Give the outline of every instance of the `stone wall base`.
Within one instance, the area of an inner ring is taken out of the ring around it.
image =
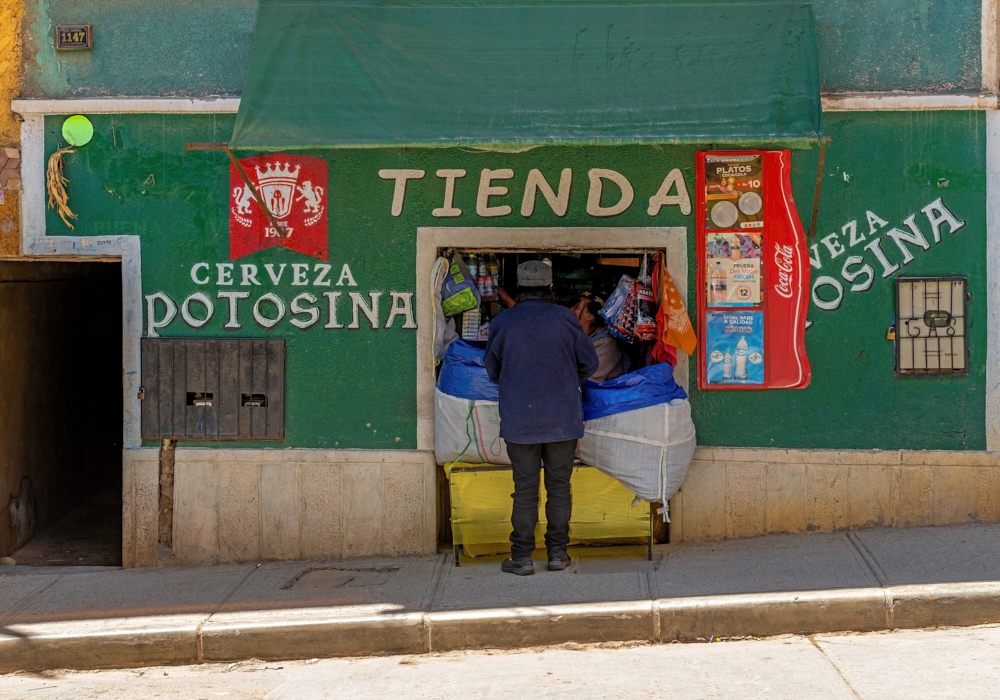
[[[183,565],[274,560],[329,559],[378,555],[400,555],[436,552],[435,472],[433,454],[415,451],[390,451],[203,449],[178,447],[175,462],[172,560]],[[157,448],[124,450],[123,509],[123,561],[125,567],[157,566],[158,480],[158,452]]]
[[[781,533],[803,533],[879,527],[901,527],[1000,522],[1000,454],[984,452],[739,449],[731,448],[699,448],[681,490],[670,502],[670,542],[707,541]]]
[[[437,548],[435,469],[433,453],[416,451],[201,449],[179,447],[176,452],[172,560],[178,563],[199,564],[433,553]],[[831,532],[836,530],[1000,522],[1000,453],[699,448],[681,490],[670,502],[670,542],[707,541],[781,533]],[[158,553],[158,449],[124,450],[123,525],[123,560],[126,567],[156,566],[165,553]]]

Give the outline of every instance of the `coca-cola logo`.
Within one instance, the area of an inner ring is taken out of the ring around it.
[[[777,282],[774,286],[775,291],[784,298],[788,299],[792,297],[793,291],[792,287],[794,267],[793,260],[793,247],[790,245],[776,245],[774,253],[774,262],[778,270],[778,277]]]

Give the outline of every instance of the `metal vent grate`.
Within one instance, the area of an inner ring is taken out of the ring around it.
[[[963,277],[898,277],[896,281],[896,375],[958,375],[967,372],[967,279]]]

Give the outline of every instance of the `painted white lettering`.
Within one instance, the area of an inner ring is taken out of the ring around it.
[[[215,307],[213,302],[207,295],[202,292],[195,292],[187,297],[182,303],[181,308],[181,315],[184,321],[192,328],[200,328],[207,324],[214,314]],[[206,313],[204,319],[197,319],[191,312],[190,306],[192,302],[197,302],[203,305]]]
[[[626,211],[631,205],[634,199],[634,190],[631,184],[625,176],[613,170],[595,168],[588,172],[590,184],[586,211],[590,215],[596,217],[609,217],[618,215]],[[601,202],[603,190],[603,183],[605,179],[613,182],[621,189],[621,197],[616,204],[606,207],[601,206]]]
[[[834,259],[847,250],[843,246],[839,241],[838,234],[834,232],[822,238],[821,241],[826,247],[829,250],[831,259]]]
[[[930,245],[915,223],[915,216],[912,215],[903,222],[910,230],[910,234],[894,227],[885,233],[887,237],[892,239],[903,254],[902,265],[908,265],[915,257],[903,243],[906,242],[920,247],[925,250],[929,249]]]
[[[232,275],[234,267],[234,263],[216,263],[217,271],[217,285],[222,286],[233,285],[233,280]]]
[[[337,300],[343,294],[338,291],[336,292],[325,292],[324,295],[327,299],[328,303],[328,321],[324,328],[329,329],[338,329],[343,328],[343,325],[337,322]]]
[[[468,173],[463,169],[441,169],[436,171],[436,177],[445,179],[445,187],[444,198],[442,207],[433,209],[431,214],[435,217],[441,218],[456,217],[461,216],[462,210],[453,206],[454,202],[454,198],[455,182],[457,178],[464,178]]]
[[[482,217],[496,217],[509,215],[512,211],[512,207],[508,205],[490,206],[489,201],[490,196],[504,196],[508,194],[508,188],[503,186],[492,186],[492,180],[506,180],[514,177],[514,171],[510,169],[500,169],[494,170],[482,169],[476,207],[477,214]]]
[[[200,262],[192,266],[190,275],[193,281],[197,284],[201,285],[208,284],[210,280],[208,273],[210,266],[208,262]],[[206,273],[203,279],[198,276],[198,269],[204,269]]]
[[[878,229],[887,225],[889,222],[881,218],[871,211],[866,211],[867,220],[869,225],[869,229],[868,236],[871,236],[877,233]]]
[[[899,265],[890,262],[882,250],[880,244],[880,239],[876,238],[863,248],[872,251],[880,263],[883,269],[882,278],[890,277],[889,276],[899,269]]]
[[[317,323],[320,317],[320,310],[311,304],[315,304],[317,301],[317,297],[311,293],[305,292],[294,297],[290,304],[290,309],[293,316],[297,316],[303,314],[307,315],[305,319],[295,318],[290,319],[290,323],[296,327],[305,330]],[[310,304],[309,306],[305,306],[304,303]]]
[[[650,198],[647,213],[651,216],[656,216],[663,206],[679,206],[682,214],[688,216],[691,212],[691,202],[683,175],[680,169],[675,168],[669,172],[656,193]],[[669,195],[671,188],[676,188],[676,195]]]
[[[357,286],[348,264],[346,262],[343,267],[338,280],[335,286],[343,286],[345,281],[347,282],[347,286]]]
[[[332,281],[327,278],[332,268],[330,264],[319,263],[319,264],[314,265],[313,271],[320,273],[314,279],[312,285],[315,286],[330,286]]]
[[[812,252],[810,256],[810,265],[819,270],[822,266],[822,264],[818,247],[819,243],[815,243],[810,246],[810,249]]]
[[[849,235],[849,246],[852,247],[866,240],[865,234],[859,234],[858,231],[857,220],[853,220],[842,227],[842,235],[845,237]]]
[[[966,226],[966,221],[959,221],[954,215],[944,204],[942,198],[937,199],[920,210],[927,218],[931,226],[935,243],[939,243],[941,239],[941,232],[940,228],[943,223],[948,223],[951,235]]]
[[[551,187],[539,169],[531,169],[528,175],[522,200],[521,211],[522,216],[526,218],[531,217],[534,212],[538,190],[540,191],[553,212],[560,217],[564,217],[568,209],[572,180],[572,170],[566,167],[561,172],[557,194]]]
[[[155,338],[160,337],[156,330],[168,326],[173,320],[177,313],[177,308],[175,302],[163,292],[158,292],[150,295],[146,295],[147,325],[146,337]],[[156,318],[156,303],[158,300],[162,303],[164,310],[163,317],[158,320]]]
[[[238,301],[241,299],[246,299],[250,297],[250,292],[246,291],[219,291],[216,298],[228,300],[228,321],[222,326],[226,329],[231,329],[235,330],[241,328],[238,318]]]
[[[845,261],[841,274],[842,278],[847,282],[854,283],[849,290],[855,292],[861,292],[866,291],[872,286],[874,278],[874,271],[871,265],[864,262],[863,256],[849,256]],[[862,267],[852,270],[848,268],[855,265],[862,265]],[[865,277],[864,281],[860,282],[855,282],[861,276]]]
[[[366,303],[361,293],[351,292],[349,293],[352,303],[352,321],[348,326],[349,329],[356,329],[360,328],[359,317],[359,312],[364,314],[371,325],[371,329],[378,329],[379,325],[379,302],[382,292],[369,292],[371,304]]]
[[[287,264],[281,264],[276,275],[275,273],[273,264],[265,264],[265,268],[273,284],[278,285],[280,281]]]
[[[409,293],[389,292],[393,303],[385,327],[387,329],[391,328],[394,320],[397,316],[401,316],[405,319],[401,329],[414,329],[417,327],[414,320],[412,308],[412,301],[413,293]]]
[[[792,245],[775,245],[773,259],[778,272],[778,278],[775,282],[774,287],[775,292],[785,299],[790,299],[793,293],[794,275],[794,249]]]
[[[844,291],[842,284],[837,279],[827,276],[820,276],[815,280],[812,291],[812,300],[814,305],[821,310],[832,311],[838,309],[842,302]],[[825,300],[820,296],[819,290],[824,287],[831,287],[836,292],[836,296],[829,300]]]
[[[279,296],[272,292],[268,292],[256,300],[252,308],[252,313],[255,320],[259,325],[266,329],[272,328],[283,319],[287,311],[285,301]],[[263,306],[266,301],[274,306],[277,313],[276,317],[269,318],[263,314]]]
[[[309,263],[292,263],[293,277],[291,284],[294,286],[304,286],[308,285],[308,279]]]
[[[425,171],[421,170],[395,169],[383,169],[378,171],[378,176],[382,179],[395,181],[393,197],[391,208],[391,215],[397,217],[401,215],[404,204],[407,181],[411,179],[422,179],[425,175]]]
[[[261,283],[257,280],[258,267],[254,264],[241,264],[241,274],[242,272],[241,286],[260,285]]]

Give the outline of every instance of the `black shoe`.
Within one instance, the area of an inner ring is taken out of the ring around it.
[[[548,571],[559,571],[564,570],[570,566],[572,561],[568,554],[565,552],[554,552],[549,555],[548,562]]]
[[[515,559],[509,558],[503,561],[501,565],[501,570],[506,573],[511,573],[520,576],[525,576],[534,574],[533,560],[528,557]]]

